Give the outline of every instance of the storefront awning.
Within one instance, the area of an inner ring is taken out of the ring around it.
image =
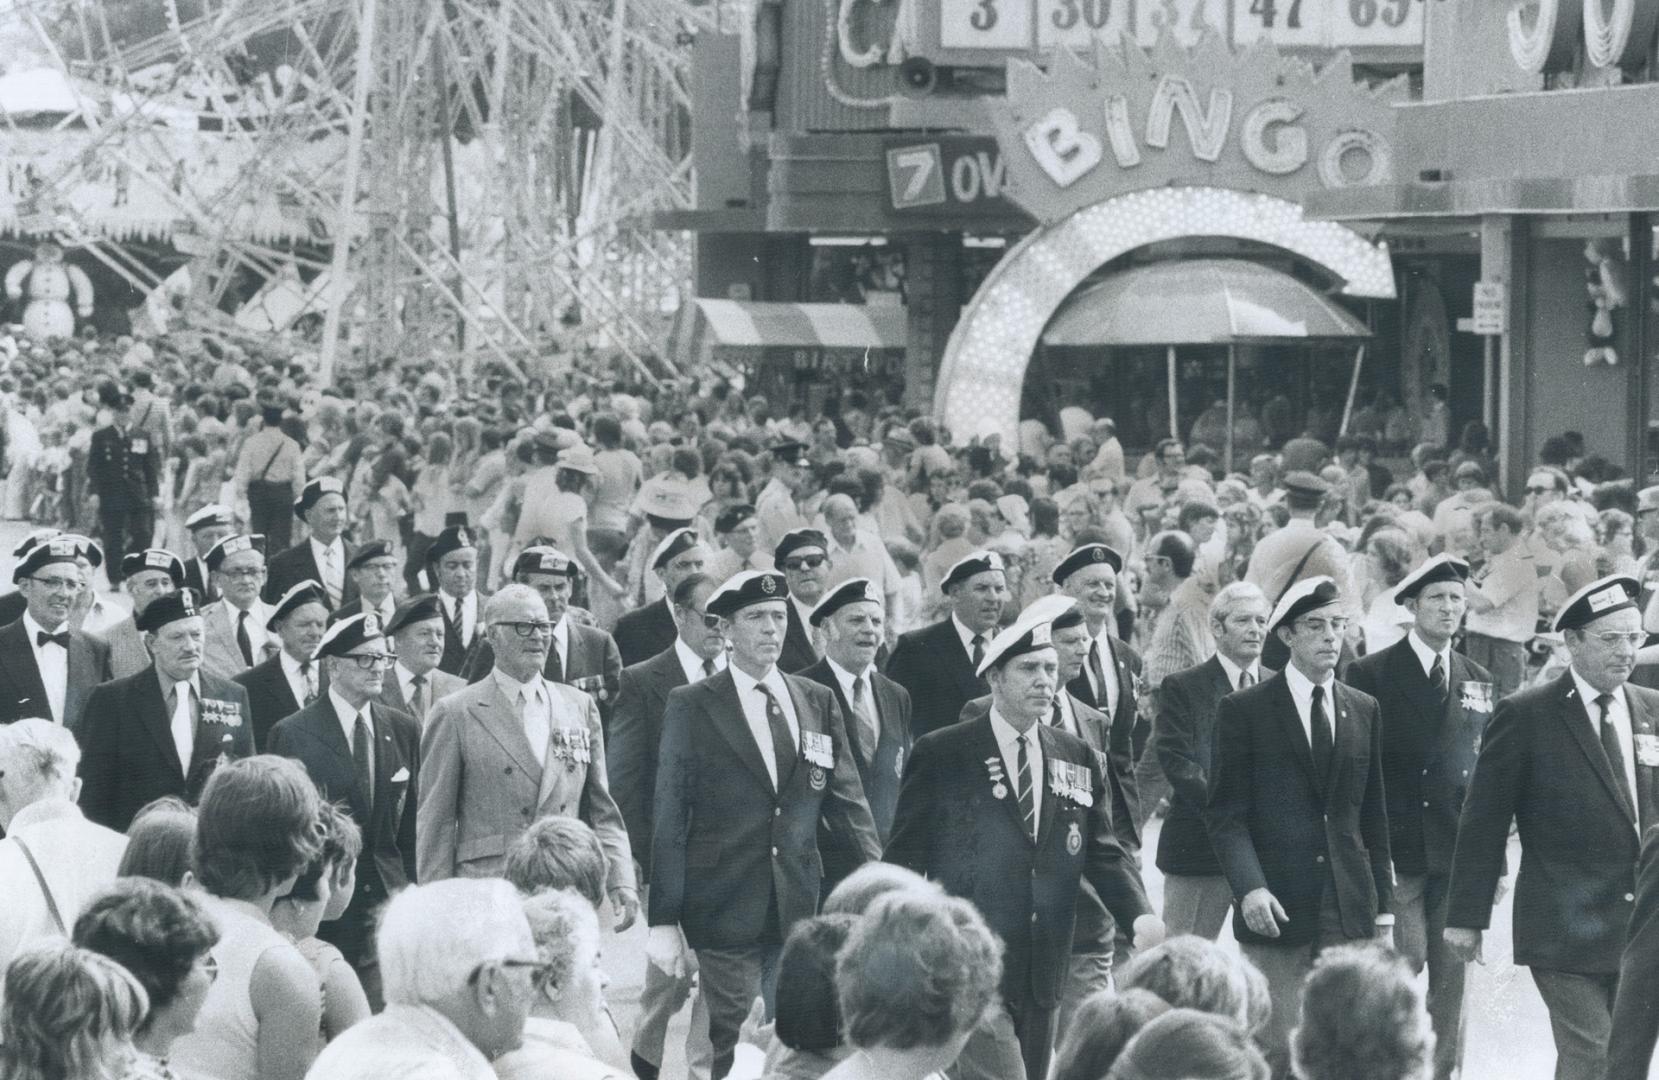
[[[1201,259],[1161,262],[1116,273],[1070,297],[1053,318],[1041,338],[1049,346],[1103,346],[1221,344],[1264,341],[1367,338],[1371,332],[1344,308],[1299,280],[1279,270],[1243,259]]]
[[[668,357],[679,364],[695,363],[712,357],[714,350],[792,348],[867,350],[904,350],[907,339],[906,309],[896,305],[866,305],[819,303],[785,303],[696,298],[683,305],[675,319],[668,343]]]

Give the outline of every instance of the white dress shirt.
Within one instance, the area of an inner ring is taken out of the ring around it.
[[[26,609],[22,619],[26,638],[33,652],[35,662],[43,684],[51,714],[50,719],[61,726],[65,721],[65,715],[68,673],[68,650],[53,644],[41,645],[36,635],[45,631]],[[70,631],[67,621],[54,632],[63,633]]]
[[[447,616],[454,620],[461,630],[461,645],[470,646],[474,637],[478,614],[478,597],[475,589],[459,600],[446,593],[441,594],[441,601]],[[455,617],[459,606],[459,619]]]
[[[370,706],[366,703],[361,710],[354,709],[331,685],[328,695],[344,734],[347,747],[354,753],[356,749],[354,736],[357,717],[361,714],[369,732],[371,753],[373,741],[374,728]]]
[[[313,536],[309,541],[313,557],[321,578],[321,583],[333,602],[343,597],[345,574],[344,545],[338,536],[329,544],[322,544]]]
[[[778,784],[775,750],[769,721],[767,717],[765,697],[757,689],[763,683],[779,704],[794,743],[786,752],[790,754],[797,753],[800,741],[800,729],[791,695],[781,674],[774,665],[759,681],[735,665],[730,668],[746,721],[758,747],[774,787]]]
[[[1240,689],[1239,682],[1240,677],[1246,669],[1240,667],[1226,656],[1218,652],[1216,656],[1226,675],[1229,685],[1235,690]],[[1259,684],[1261,677],[1259,660],[1252,663],[1248,670],[1252,681],[1252,685]]]
[[[1018,741],[1021,734],[1009,724],[993,705],[989,713],[992,730],[1002,756],[1007,778],[1010,799],[1018,799]],[[1033,806],[1033,839],[1039,826],[1043,787],[1043,755],[1037,725],[1033,725],[1026,733],[1026,756],[1031,779]]]
[[[497,666],[492,671],[492,676],[503,693],[519,714],[527,741],[539,764],[545,768],[554,722],[551,692],[540,672],[535,673],[530,680],[520,683]]]
[[[552,647],[557,650],[557,654],[560,659],[561,670],[569,681],[570,650],[569,643],[570,635],[568,615],[562,617],[554,624],[552,636]]]
[[[682,639],[676,636],[674,648],[678,660],[686,677],[688,684],[695,683],[706,677],[703,666],[704,660],[687,646]],[[722,651],[712,660],[715,673],[726,670],[727,662],[726,653]]]
[[[874,692],[873,675],[876,670],[874,663],[866,666],[861,672],[851,672],[844,668],[831,658],[825,656],[850,708],[857,699],[854,692],[854,680],[863,679],[864,699],[877,728],[877,736],[879,740],[881,720]],[[846,719],[850,725],[857,727],[857,718],[849,715]]]
[[[964,650],[965,655],[972,659],[974,651],[972,641],[975,633],[959,620],[954,613],[950,617],[950,621],[955,630]],[[982,649],[988,649],[990,643],[996,634],[996,629],[979,634],[982,640]]]
[[[1287,664],[1284,670],[1287,682],[1305,735],[1311,751],[1312,745],[1311,708],[1314,683],[1310,680],[1293,664]],[[1338,716],[1334,700],[1335,677],[1333,672],[1320,685],[1324,687],[1324,712],[1331,726],[1332,746],[1336,745]]]
[[[1436,656],[1440,657],[1442,664],[1442,670],[1449,686],[1451,663],[1451,654],[1450,641],[1438,654],[1433,650],[1421,638],[1414,629],[1407,634],[1407,640],[1411,649],[1421,664],[1426,677],[1431,673]]]
[[[308,687],[306,678],[301,669],[301,662],[293,658],[284,648],[279,653],[279,665],[296,702],[302,707],[307,704],[309,693],[315,688],[320,686],[320,662],[316,661],[311,662],[310,669],[311,683]]]
[[[365,599],[362,601],[365,606],[363,610],[368,611],[372,609],[384,623],[390,621],[396,609],[396,603],[394,595],[390,591],[377,607]]]
[[[1623,760],[1626,791],[1633,800],[1637,798],[1636,767],[1632,725],[1624,688],[1621,684],[1612,694],[1612,703],[1608,711],[1608,717],[1616,732]],[[1571,668],[1572,678],[1585,709],[1594,738],[1600,742],[1601,711],[1595,700],[1601,693],[1582,679],[1575,668]],[[1634,805],[1632,809],[1640,809]]]

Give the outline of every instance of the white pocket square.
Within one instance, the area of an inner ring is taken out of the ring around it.
[[[398,770],[390,779],[389,782],[394,783],[401,782],[405,782],[409,780],[409,772],[406,766]]]

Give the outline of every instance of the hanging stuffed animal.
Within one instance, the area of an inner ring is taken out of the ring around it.
[[[94,309],[94,291],[90,280],[81,269],[65,262],[63,250],[56,243],[44,242],[36,247],[34,259],[16,263],[6,275],[4,283],[7,297],[13,301],[25,301],[22,322],[28,335],[37,341],[74,337],[75,317],[90,318]],[[73,311],[69,302],[73,296],[75,303]]]
[[[1628,304],[1628,294],[1625,282],[1625,260],[1603,243],[1591,241],[1586,244],[1585,256],[1590,266],[1586,271],[1587,287],[1590,302],[1591,320],[1588,328],[1589,346],[1582,360],[1587,367],[1598,364],[1617,365],[1619,358],[1615,345],[1618,327],[1615,314]]]

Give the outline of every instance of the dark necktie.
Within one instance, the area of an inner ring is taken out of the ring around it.
[[[971,663],[976,673],[976,675],[983,660],[985,639],[983,635],[975,634],[971,640]]]
[[[411,706],[417,719],[424,720],[426,711],[425,704],[425,692],[424,688],[427,680],[425,674],[417,674],[411,678]]]
[[[1016,792],[1025,828],[1029,836],[1035,839],[1036,833],[1036,808],[1030,764],[1027,748],[1028,732],[1017,737],[1016,766]]]
[[[70,640],[70,633],[66,630],[55,634],[42,631],[37,631],[36,639],[37,647],[41,647],[50,644],[56,644],[67,651]]]
[[[300,671],[305,688],[303,704],[309,705],[314,702],[319,693],[312,668],[312,661],[303,661],[300,665]]]
[[[366,803],[372,806],[374,798],[374,792],[372,755],[373,751],[371,731],[364,714],[360,712],[354,722],[353,743],[353,758],[357,783]]]
[[[1110,715],[1111,711],[1107,686],[1101,661],[1098,639],[1091,641],[1088,656],[1090,673],[1096,692],[1095,707]]]
[[[1334,748],[1333,732],[1324,702],[1325,694],[1324,686],[1316,684],[1313,688],[1310,711],[1311,731],[1311,747],[1315,771],[1322,789],[1327,781]]]
[[[1059,695],[1057,693],[1052,706],[1051,725],[1056,728],[1063,731],[1068,729],[1065,719],[1064,712],[1062,708]]]
[[[1601,694],[1595,699],[1600,711],[1599,733],[1601,743],[1610,766],[1617,790],[1623,795],[1626,805],[1634,812],[1637,808],[1628,781],[1625,769],[1625,762],[1616,727],[1611,720],[1610,711],[1614,698],[1609,694]]]
[[[713,659],[704,659],[702,662],[702,672],[704,678],[712,677],[716,672],[716,668]]]
[[[544,676],[549,682],[560,683],[565,681],[564,669],[556,638],[550,641],[548,657],[544,669]]]
[[[773,744],[774,765],[776,769],[777,787],[781,790],[790,773],[795,753],[794,739],[780,705],[769,688],[763,683],[757,683],[757,689],[765,698],[765,710]]]
[[[238,614],[236,634],[236,642],[246,665],[251,668],[254,662],[250,636],[247,629],[247,622],[248,614],[245,610]]]
[[[1444,698],[1447,687],[1447,682],[1444,662],[1442,654],[1436,654],[1433,664],[1429,673],[1429,683],[1439,697]]]

